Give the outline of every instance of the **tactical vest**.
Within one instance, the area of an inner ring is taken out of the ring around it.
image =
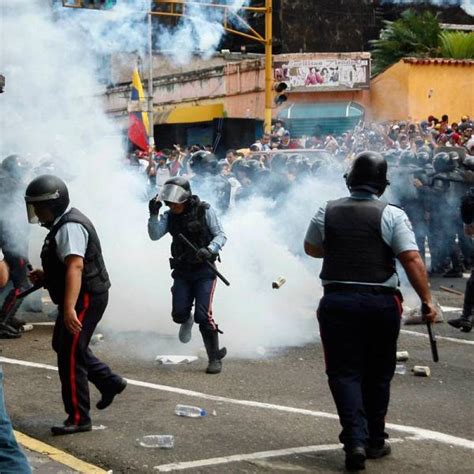
[[[49,292],[52,300],[55,304],[62,305],[64,301],[66,272],[66,266],[59,258],[57,254],[57,246],[55,238],[60,228],[67,223],[72,222],[81,224],[88,231],[88,242],[84,259],[84,266],[80,294],[88,293],[93,294],[98,294],[105,293],[111,286],[109,278],[103,258],[99,239],[94,227],[90,220],[77,209],[73,208],[68,212],[62,216],[60,220],[52,227],[45,240],[41,254],[41,259],[43,268],[45,275],[45,287]]]
[[[208,203],[199,200],[198,196],[192,196],[189,200],[185,211],[181,214],[177,214],[169,213],[168,230],[172,237],[171,251],[172,259],[170,260],[171,268],[184,269],[182,270],[191,269],[198,265],[203,265],[195,258],[195,252],[179,239],[179,234],[183,234],[191,242],[198,248],[207,247],[213,238],[206,221],[206,210],[210,207]]]
[[[382,214],[387,204],[378,200],[357,200],[348,198],[328,202],[325,215],[324,257],[322,270],[320,277],[324,280],[349,281],[364,283],[382,283],[389,279],[396,271],[395,256],[392,250],[383,240],[381,230],[381,224]]]

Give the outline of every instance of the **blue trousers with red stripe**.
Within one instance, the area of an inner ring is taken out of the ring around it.
[[[318,311],[320,334],[324,349],[326,361],[326,372],[330,389],[336,405],[342,429],[339,439],[346,449],[369,444],[374,447],[380,447],[388,436],[385,432],[385,418],[388,408],[390,396],[390,384],[396,367],[396,346],[400,327],[401,303],[399,296],[390,294],[348,293],[328,293],[321,299]]]
[[[76,424],[85,424],[91,421],[89,413],[90,409],[89,387],[88,382],[92,382],[102,394],[114,393],[121,383],[122,377],[112,372],[110,368],[96,357],[88,347],[91,337],[105,310],[108,302],[108,293],[97,295],[85,294],[80,296],[75,309],[78,317],[82,324],[82,329],[80,333],[73,335],[65,327],[63,317],[62,308],[59,306],[59,314],[55,324],[52,342],[53,348],[57,354],[58,368],[62,391],[62,397],[65,409],[68,416],[67,421]]]
[[[206,265],[193,270],[186,271],[177,269],[172,272],[172,276],[174,281],[172,288],[172,318],[176,323],[181,324],[187,321],[191,315],[192,308],[194,302],[194,320],[200,327],[200,332],[214,332],[217,328],[213,318],[212,309],[212,303],[216,282],[216,276]]]

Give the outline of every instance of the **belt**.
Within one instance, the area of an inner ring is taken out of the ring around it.
[[[382,294],[394,294],[399,293],[399,289],[390,287],[377,285],[351,284],[336,283],[332,283],[324,286],[324,294],[335,293],[352,293],[375,294],[373,295]]]

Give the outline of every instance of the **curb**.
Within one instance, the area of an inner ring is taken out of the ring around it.
[[[45,455],[54,461],[64,465],[81,473],[90,474],[106,474],[110,472],[89,463],[83,461],[57,448],[30,437],[18,431],[14,431],[16,439],[19,444],[32,451]]]

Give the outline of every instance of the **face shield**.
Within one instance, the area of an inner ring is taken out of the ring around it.
[[[184,188],[175,184],[164,184],[159,195],[159,200],[161,201],[174,203],[179,204],[186,202],[189,198],[191,194],[190,191],[185,190]]]
[[[54,191],[54,192],[36,196],[25,196],[25,198],[27,213],[29,223],[36,224],[41,222],[40,216],[38,216],[37,211],[44,207],[46,210],[48,207],[48,202],[60,198],[59,190]]]

